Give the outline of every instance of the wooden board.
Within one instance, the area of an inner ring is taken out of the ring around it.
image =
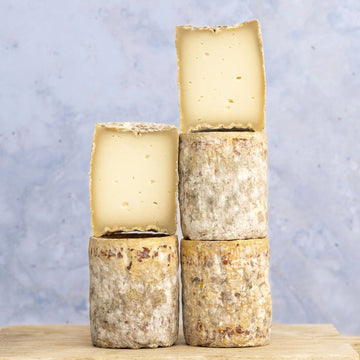
[[[169,348],[131,350],[127,349],[100,349],[92,346],[88,326],[67,325],[53,326],[6,326],[0,332],[0,360],[21,359],[21,360],[40,359],[54,360],[63,359],[84,360],[147,359],[217,359],[277,359],[307,359],[312,360],[359,359],[357,352],[347,343],[346,338],[342,338],[332,325],[273,325],[271,344],[266,346],[254,348],[215,348],[193,347],[185,345],[181,331],[177,345]]]
[[[347,336],[345,337],[341,337],[343,338],[345,342],[349,343],[358,353],[360,359],[360,336]]]

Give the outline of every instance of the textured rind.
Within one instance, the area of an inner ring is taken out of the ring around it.
[[[177,79],[179,96],[180,118],[180,129],[182,133],[209,130],[223,129],[227,130],[236,129],[246,130],[263,131],[265,126],[265,106],[264,107],[262,117],[262,122],[260,126],[257,126],[250,123],[245,124],[239,123],[222,124],[220,118],[218,124],[214,125],[206,122],[197,124],[194,128],[188,125],[183,115],[182,106],[182,96],[180,80],[180,64],[179,53],[177,59],[177,66],[178,70],[177,75]],[[180,35],[182,31],[205,31],[218,34],[224,31],[229,31],[253,24],[256,24],[258,31],[258,40],[262,61],[262,69],[264,81],[263,96],[265,105],[266,102],[266,91],[265,70],[263,46],[260,23],[257,19],[253,20],[233,25],[204,27],[196,27],[191,25],[181,26],[176,26],[176,43],[178,43]]]
[[[269,281],[269,245],[268,238],[260,239],[225,241],[203,241],[181,240],[181,268],[184,335],[187,344],[197,346],[222,347],[240,347],[265,345],[269,342],[271,326],[272,310],[271,292]]]
[[[178,132],[176,126],[167,124],[147,122],[108,122],[106,123],[97,123],[94,127],[103,127],[121,132],[129,132],[133,133],[137,135],[141,135],[145,133],[153,132],[166,131],[173,131]]]
[[[93,235],[98,237],[103,235],[120,231],[128,232],[135,231],[153,231],[162,233],[166,233],[170,235],[175,234],[177,227],[177,212],[175,209],[172,226],[168,227],[162,225],[158,223],[149,224],[146,226],[140,226],[140,225],[129,227],[120,223],[115,226],[108,226],[98,232],[95,225],[95,214],[92,191],[92,178],[93,166],[96,148],[95,141],[97,129],[104,128],[121,132],[129,132],[136,136],[141,136],[147,133],[160,132],[171,132],[176,134],[177,148],[179,143],[178,130],[176,126],[161,123],[141,122],[108,122],[106,123],[98,123],[95,125],[93,138],[94,140],[92,145],[90,166],[89,179],[89,188],[91,217],[91,226]],[[175,159],[175,169],[176,189],[178,186],[178,158]],[[177,193],[174,191],[174,204],[176,204]]]
[[[176,27],[176,31],[179,31],[183,29],[185,30],[196,31],[201,31],[218,32],[230,30],[240,28],[247,25],[255,23],[260,27],[259,22],[256,18],[255,20],[252,20],[237,24],[231,25],[220,25],[210,26],[196,27],[191,25],[177,26]]]
[[[111,348],[139,348],[144,347],[153,348],[161,346],[170,346],[174,344],[178,335],[179,284],[178,279],[178,245],[177,236],[171,236],[142,238],[101,238],[91,237],[89,244],[90,294],[90,325],[92,342],[95,346]]]
[[[225,240],[259,238],[267,236],[268,221],[267,206],[268,196],[267,173],[267,138],[265,132],[205,132],[203,133],[194,133],[180,134],[179,163],[179,195],[181,226],[184,238],[194,240]]]

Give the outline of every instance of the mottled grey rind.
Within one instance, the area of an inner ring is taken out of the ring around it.
[[[179,162],[179,195],[181,226],[184,238],[194,240],[225,240],[259,238],[267,237],[268,221],[267,203],[268,199],[267,168],[267,138],[265,132],[203,132],[201,133],[186,133],[180,134]]]
[[[271,293],[269,281],[269,245],[268,238],[260,239],[225,241],[203,241],[181,240],[181,265],[182,287],[183,318],[184,334],[186,343],[195,346],[222,347],[237,347],[258,346],[268,344],[270,336],[272,309]]]
[[[90,290],[90,325],[92,342],[96,346],[110,348],[155,348],[161,346],[170,346],[174,344],[178,335],[178,311],[179,305],[178,260],[178,247],[177,236],[168,236],[138,239],[126,238],[103,238],[91,237],[89,246]]]

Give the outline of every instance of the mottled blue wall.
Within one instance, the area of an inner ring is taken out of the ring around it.
[[[88,173],[93,127],[96,122],[115,121],[154,121],[179,125],[174,28],[177,24],[209,25],[237,23],[258,17],[262,26],[267,76],[267,130],[269,137],[270,236],[272,249],[271,272],[275,322],[310,322],[333,323],[344,333],[360,333],[360,143],[360,83],[360,1],[288,1],[284,0],[262,1],[106,1],[74,0],[69,1],[1,0],[0,5],[0,291],[0,327],[9,324],[88,323],[87,302],[88,283],[87,250],[90,222],[88,191]]]

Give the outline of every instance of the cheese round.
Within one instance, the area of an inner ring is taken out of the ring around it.
[[[90,199],[91,217],[93,236],[100,236],[114,232],[149,231],[163,232],[172,235],[176,233],[178,175],[178,129],[172,125],[152,123],[121,123],[111,122],[96,124],[91,155],[90,174]]]
[[[185,239],[198,240],[225,240],[259,238],[267,236],[268,219],[267,208],[268,195],[267,174],[267,138],[264,132],[205,132],[201,133],[180,134],[179,165],[179,197],[182,233]]]
[[[178,333],[178,306],[179,289],[178,276],[178,245],[177,236],[171,236],[140,238],[123,238],[119,237],[103,238],[91,237],[89,245],[90,291],[90,323],[92,343],[96,346],[110,348],[140,348],[144,347],[153,348],[161,346],[170,346],[175,343]]]
[[[181,269],[184,335],[187,344],[197,346],[220,347],[240,347],[266,345],[269,341],[272,313],[271,291],[269,281],[269,243],[267,238],[259,239],[224,241],[203,241],[181,240]]]
[[[199,131],[207,129],[252,129],[256,131],[264,130],[265,106],[265,74],[263,52],[260,25],[257,19],[245,23],[228,26],[198,27],[188,26],[176,26],[176,45],[178,64],[178,78],[180,117],[180,127],[182,132]]]
[[[90,174],[90,202],[92,231],[95,237],[119,231],[155,231],[162,232],[172,235],[176,233],[176,225],[178,174],[178,129],[172,125],[152,123],[134,123],[126,122],[122,123],[111,122],[95,124],[94,139],[91,153]]]

